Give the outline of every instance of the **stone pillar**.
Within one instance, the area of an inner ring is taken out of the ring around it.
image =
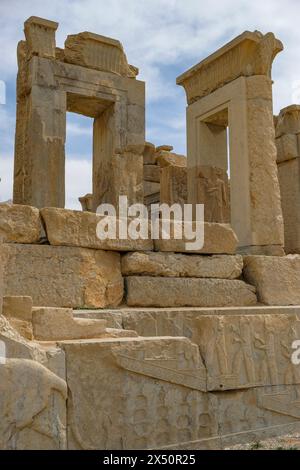
[[[284,225],[284,229],[285,249],[286,253],[300,253],[300,105],[291,105],[281,110],[279,115],[276,120],[276,135],[277,157],[278,174],[279,178]]]
[[[188,102],[187,117],[188,198],[189,203],[200,203],[198,186],[199,182],[199,172],[202,165],[209,165],[228,171],[230,178],[231,223],[238,237],[240,250],[257,253],[272,252],[279,252],[283,244],[283,224],[276,161],[275,135],[272,112],[272,92],[271,67],[274,57],[284,46],[270,33],[266,34],[245,32],[179,77],[176,82],[185,87]]]

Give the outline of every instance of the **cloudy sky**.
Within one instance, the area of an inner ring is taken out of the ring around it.
[[[15,111],[16,47],[19,40],[23,39],[23,22],[31,15],[39,16],[59,22],[57,33],[57,46],[62,47],[67,35],[85,31],[90,31],[118,39],[123,43],[129,63],[136,65],[140,70],[139,79],[146,81],[146,139],[158,145],[171,144],[178,153],[185,153],[186,143],[185,120],[185,90],[175,85],[176,77],[184,71],[245,30],[259,30],[265,33],[271,30],[283,42],[285,49],[275,60],[273,68],[274,91],[274,113],[294,102],[300,103],[300,30],[299,26],[300,0],[195,0],[5,0],[0,0],[0,38],[1,50],[0,73],[0,163],[0,200],[10,199],[12,192],[12,181]],[[67,120],[66,174],[66,207],[78,207],[77,197],[91,191],[92,119],[68,113]],[[4,84],[6,89],[6,103],[3,105],[3,92]]]

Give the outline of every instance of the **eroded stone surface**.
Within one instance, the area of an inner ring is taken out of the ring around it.
[[[33,311],[32,319],[33,329],[33,334],[35,339],[41,341],[52,341],[87,338],[95,338],[103,336],[105,334],[106,324],[106,320],[84,319],[73,318],[73,313],[71,309],[44,307],[36,307]]]
[[[300,255],[289,255],[284,257],[260,256],[248,256],[244,257],[244,274],[246,281],[256,286],[258,298],[260,302],[270,305],[300,305]]]
[[[120,257],[118,253],[99,250],[95,250],[73,247],[62,247],[43,245],[36,245],[4,244],[1,248],[6,256],[5,273],[6,271],[4,290],[5,295],[31,295],[34,306],[73,307],[102,307],[110,305],[118,305],[123,298],[123,282],[120,269]]]
[[[122,275],[140,275],[172,277],[192,277],[215,278],[233,279],[237,278],[241,275],[243,264],[243,258],[239,255],[215,255],[211,256],[178,254],[172,253],[146,252],[134,252],[123,255],[121,261]]]
[[[8,450],[62,449],[66,449],[66,408],[67,386],[64,381],[37,362],[25,359],[7,359],[5,364],[0,365],[0,423],[0,448]]]
[[[78,247],[91,248],[101,250],[126,251],[149,250],[153,249],[153,243],[150,238],[145,240],[142,239],[134,240],[128,237],[125,239],[115,238],[109,238],[102,240],[97,236],[97,225],[101,218],[93,213],[54,208],[45,208],[40,211],[45,224],[48,238],[51,245],[60,245]]]
[[[28,296],[4,296],[3,301],[3,315],[7,317],[12,317],[17,318],[21,320],[30,321],[32,320],[32,298]]]
[[[234,306],[252,305],[256,303],[255,288],[239,280],[184,278],[150,277],[151,276],[130,276],[126,278],[127,305],[132,306],[156,306],[160,307],[191,306],[213,307],[214,306]]]
[[[183,236],[181,239],[182,227],[171,222],[170,239],[165,239],[161,238],[154,241],[155,251],[171,252],[213,254],[234,254],[236,250],[238,241],[236,236],[230,225],[226,224],[211,223],[205,222],[204,225],[204,244],[202,248],[193,248],[193,246],[187,247],[187,243],[194,242],[195,238],[189,240]],[[186,221],[186,225],[190,225],[191,230],[195,231],[195,225]]]
[[[161,447],[209,436],[216,428],[216,417],[211,415],[212,406],[208,395],[201,392],[205,387],[205,371],[197,347],[185,338],[143,338],[115,340],[91,340],[87,342],[62,342],[67,357],[68,385],[71,393],[68,401],[69,425],[69,449],[140,449]],[[203,420],[205,429],[198,425],[198,419]],[[78,370],[83,371],[78,382]]]
[[[42,234],[42,227],[38,208],[18,204],[0,203],[0,236],[3,242],[24,243],[38,243]]]

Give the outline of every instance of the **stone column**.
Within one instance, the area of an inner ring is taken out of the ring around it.
[[[266,34],[245,32],[179,77],[176,82],[184,87],[187,95],[187,147],[188,169],[188,203],[201,203],[200,192],[196,189],[199,184],[199,172],[202,165],[216,167],[228,172],[230,180],[231,223],[238,237],[240,250],[257,253],[272,252],[277,253],[282,252],[283,238],[283,224],[276,161],[275,135],[272,112],[272,92],[271,67],[274,57],[284,46],[270,33]]]

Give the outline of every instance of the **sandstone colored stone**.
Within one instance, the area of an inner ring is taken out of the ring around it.
[[[160,177],[160,202],[163,203],[169,204],[170,206],[175,203],[183,205],[187,203],[187,168],[173,165],[161,168]]]
[[[283,135],[290,134],[298,134],[300,131],[300,105],[292,104],[280,110],[280,112],[277,118],[276,127],[276,137],[279,138]]]
[[[214,254],[234,254],[236,250],[238,241],[234,232],[229,224],[210,223],[206,222],[204,224],[204,244],[202,248],[195,248],[187,244],[196,240],[196,239],[189,240],[184,237],[180,238],[182,233],[182,227],[178,226],[171,221],[170,239],[164,239],[162,238],[154,240],[154,246],[156,251],[171,252]],[[190,226],[191,229],[195,230],[195,225],[188,222],[185,223]]]
[[[129,204],[143,202],[142,180],[143,154],[145,143],[145,83],[135,79],[138,72],[137,68],[128,64],[122,45],[119,41],[87,32],[69,36],[66,41],[64,51],[55,48],[55,31],[57,24],[38,18],[30,18],[25,24],[26,41],[21,41],[18,46],[17,111],[14,171],[14,188],[13,201],[18,204],[28,204],[39,208],[48,207],[65,207],[65,164],[66,112],[74,112],[93,118],[93,160],[92,177],[93,211],[101,202],[110,203],[116,206],[119,194],[127,195]]]
[[[69,35],[65,42],[65,50],[64,50],[66,62],[98,70],[112,72],[121,75],[133,77],[137,74],[137,70],[134,74],[127,61],[126,57],[121,43],[117,40],[89,32],[84,32],[74,35]]]
[[[133,449],[160,448],[211,436],[216,428],[216,418],[213,414],[213,408],[209,395],[202,392],[205,388],[205,370],[199,354],[198,348],[185,338],[131,338],[82,341],[60,343],[66,354],[68,387],[70,391],[68,402],[69,426],[69,449]],[[198,426],[198,419],[203,422],[203,426]],[[80,380],[77,379],[80,370]]]
[[[153,249],[153,243],[151,239],[146,240],[142,239],[134,240],[128,237],[125,239],[121,239],[117,236],[116,240],[111,238],[103,240],[97,237],[97,225],[101,218],[93,213],[54,208],[45,208],[41,210],[41,215],[45,224],[48,240],[51,245],[90,248],[102,250],[123,251],[149,250]]]
[[[10,318],[9,321],[4,316],[0,315],[0,337],[1,345],[5,344],[5,358],[13,358],[26,359],[38,362],[44,366],[56,375],[65,380],[65,361],[64,352],[55,345],[53,344],[49,344],[42,346],[34,341],[29,341],[16,330],[10,321],[16,319]]]
[[[155,157],[155,145],[149,142],[145,142],[145,145],[143,153],[143,163],[144,165],[148,165],[149,164],[154,165],[156,160]]]
[[[148,198],[147,197],[160,192],[160,183],[158,182],[153,182],[147,181],[145,180],[143,184],[144,190],[144,198]]]
[[[257,31],[253,32],[246,31],[176,79],[177,83],[185,88],[188,103],[187,118],[188,202],[194,204],[200,203],[197,186],[200,167],[210,165],[228,172],[228,148],[230,147],[230,216],[231,224],[238,237],[240,247],[276,245],[283,245],[283,223],[276,162],[275,134],[272,104],[272,91],[271,68],[274,58],[283,48],[281,42],[271,33],[263,34]],[[211,187],[211,194],[215,200],[216,191]]]
[[[168,166],[177,166],[186,167],[187,165],[187,160],[186,156],[174,153],[172,153],[169,151],[163,150],[159,150],[161,151],[156,152],[156,159],[161,168]]]
[[[28,340],[32,340],[33,338],[33,333],[32,324],[30,321],[22,320],[18,318],[13,317],[9,317],[8,320],[11,325],[20,335]]]
[[[246,281],[256,286],[258,298],[259,301],[268,305],[300,305],[300,255],[289,255],[284,257],[260,256],[244,256],[244,276]]]
[[[85,211],[92,212],[93,208],[93,195],[90,193],[88,193],[83,196],[78,198],[79,201],[81,205],[83,211]]]
[[[204,220],[208,222],[230,223],[230,191],[227,172],[224,169],[213,166],[203,165],[198,166],[197,199],[199,204],[204,204]]]
[[[278,138],[276,139],[277,155],[277,163],[281,162],[295,158],[300,155],[299,154],[297,136],[296,134],[285,134]]]
[[[147,181],[156,183],[160,183],[160,167],[157,165],[153,165],[147,164],[149,165],[144,165],[144,170],[143,168],[144,174],[144,181]]]
[[[132,306],[141,307],[152,307],[150,306],[165,307],[196,306],[206,307],[255,305],[256,301],[255,289],[251,286],[240,280],[185,278],[152,277],[148,276],[130,276],[126,278],[127,305]]]
[[[0,448],[6,450],[58,450],[66,449],[66,408],[67,386],[64,381],[37,362],[25,359],[7,359],[5,364],[0,365]]]
[[[162,277],[189,277],[234,279],[239,277],[242,273],[243,261],[242,256],[238,255],[216,255],[212,256],[196,255],[190,255],[170,253],[148,252],[134,252],[123,255],[121,261],[121,266],[122,274],[126,276],[131,275],[164,276]]]
[[[300,372],[298,366],[291,361],[293,350],[292,344],[300,336],[300,315],[277,315],[259,314],[257,315],[204,315],[198,318],[197,328],[198,338],[197,343],[206,366],[208,375],[207,384],[208,390],[223,390],[254,387],[258,386],[295,385],[300,384]]]
[[[220,439],[221,443],[217,448],[226,449],[236,443],[251,443],[251,448],[253,448],[264,439],[268,437],[272,438],[282,435],[288,435],[299,432],[299,407],[298,402],[299,386],[282,386],[276,386],[260,387],[242,390],[230,391],[213,393],[212,395],[217,398],[217,409],[218,415]]]
[[[120,269],[120,257],[118,253],[74,247],[62,247],[43,245],[34,245],[4,244],[1,249],[6,256],[5,273],[5,285],[4,289],[5,295],[31,295],[34,306],[73,307],[104,307],[110,305],[118,306],[123,296],[123,282]]]
[[[55,32],[58,26],[58,23],[34,16],[32,16],[26,20],[24,24],[24,31],[26,38],[27,43],[30,56],[34,55],[38,55],[42,57],[51,58],[55,58]]]
[[[156,152],[164,151],[171,152],[173,150],[173,146],[169,145],[163,145],[156,147]]]
[[[86,338],[84,339],[101,337],[105,334],[106,324],[106,320],[85,319],[73,318],[73,313],[72,309],[57,308],[49,307],[37,307],[33,309],[32,321],[34,338],[39,341],[54,341]]]
[[[123,308],[121,312],[123,319],[123,328],[134,329],[141,336],[161,336],[167,333],[173,336],[187,336],[191,341],[199,346],[201,354],[207,368],[208,378],[207,384],[208,390],[231,390],[261,386],[277,386],[298,385],[300,393],[300,374],[299,367],[290,360],[295,350],[292,346],[294,341],[299,337],[300,329],[300,307],[268,307],[260,305],[255,307],[199,308]]]
[[[18,204],[0,203],[0,236],[3,242],[24,243],[38,243],[41,237],[42,231],[42,227],[38,208]]]
[[[32,320],[32,298],[28,296],[4,296],[3,301],[3,315],[7,317],[12,317],[17,318],[21,320],[30,321]]]
[[[272,62],[275,57],[283,48],[282,42],[275,38],[274,33],[268,33],[264,35],[258,31],[251,32],[245,31],[231,41],[178,77],[176,83],[183,86],[186,92],[188,104],[191,104],[200,98],[208,95],[225,84],[232,81],[241,76],[269,75]]]

